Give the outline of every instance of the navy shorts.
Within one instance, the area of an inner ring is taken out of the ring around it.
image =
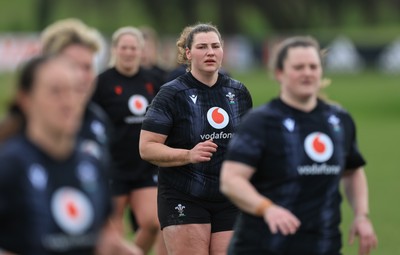
[[[211,201],[198,198],[181,192],[175,189],[163,185],[159,185],[158,190],[158,215],[161,227],[162,230],[165,227],[173,225],[194,224],[211,224],[211,231],[212,233],[232,230],[237,216],[239,212],[238,208],[231,203],[228,199],[221,201]]]
[[[158,180],[156,172],[152,175],[146,175],[139,179],[132,180],[116,179],[112,178],[110,181],[110,189],[113,196],[126,195],[137,189],[149,187],[157,187]]]

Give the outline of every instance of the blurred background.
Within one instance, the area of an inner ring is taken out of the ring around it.
[[[16,71],[21,63],[40,51],[39,36],[41,30],[56,20],[74,17],[99,30],[103,38],[103,47],[96,59],[96,67],[99,72],[104,69],[108,61],[110,36],[120,26],[149,26],[157,31],[159,39],[159,63],[164,69],[169,70],[176,66],[176,56],[175,41],[184,27],[199,22],[211,22],[219,27],[224,40],[224,66],[233,77],[243,82],[249,89],[257,106],[276,96],[280,89],[269,75],[266,68],[273,45],[283,38],[293,35],[313,35],[327,51],[325,62],[325,75],[332,82],[325,92],[330,99],[343,105],[353,116],[357,124],[359,146],[368,162],[366,169],[369,178],[371,214],[380,242],[379,247],[373,254],[400,254],[400,245],[398,233],[400,226],[400,201],[396,198],[400,190],[399,146],[400,138],[400,0],[242,0],[57,0],[0,0],[0,117],[5,112],[13,93],[13,85]],[[352,216],[347,203],[343,203],[343,214],[344,254],[357,254],[357,244],[353,248],[347,244],[347,235]]]
[[[400,71],[400,0],[287,0],[283,1],[265,0],[201,0],[62,0],[0,0],[0,71],[12,71],[21,60],[36,52],[39,46],[37,40],[38,33],[49,24],[61,18],[76,17],[99,30],[107,43],[110,36],[118,27],[127,25],[152,27],[158,32],[160,41],[160,60],[166,68],[172,68],[175,63],[175,41],[183,27],[200,21],[205,22],[210,21],[218,26],[224,37],[226,56],[226,67],[238,71],[245,71],[261,65],[268,60],[270,47],[277,40],[285,36],[299,34],[307,34],[315,36],[322,45],[331,49],[327,61],[327,69],[332,71],[353,72],[370,67],[393,73]]]

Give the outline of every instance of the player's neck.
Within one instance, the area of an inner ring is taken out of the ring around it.
[[[69,157],[72,152],[76,142],[75,137],[71,137],[70,135],[63,134],[50,130],[38,125],[28,125],[26,131],[27,138],[52,158],[56,160],[63,160]]]
[[[317,103],[317,97],[311,97],[303,99],[294,98],[289,96],[285,94],[281,94],[280,97],[281,100],[286,104],[294,108],[304,112],[310,112],[316,107]]]
[[[123,75],[129,77],[133,76],[137,73],[138,73],[140,67],[139,66],[135,68],[131,67],[133,68],[126,68],[116,65],[115,67],[118,72]]]
[[[210,73],[206,73],[194,70],[191,70],[192,75],[199,81],[208,86],[211,87],[216,84],[216,83],[218,79],[218,72]]]

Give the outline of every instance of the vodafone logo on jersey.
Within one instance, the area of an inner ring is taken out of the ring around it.
[[[128,101],[128,106],[131,112],[135,115],[144,115],[149,104],[148,100],[143,96],[141,95],[137,95],[137,94],[131,96]]]
[[[61,187],[53,194],[51,202],[51,210],[55,221],[62,230],[66,233],[72,235],[78,235],[83,233],[92,225],[94,218],[94,213],[93,208],[87,196],[81,191],[75,188],[71,187]]]
[[[330,159],[333,153],[334,147],[333,148],[333,143],[330,137],[327,135],[323,133],[319,132],[313,132],[306,137],[304,144],[305,150],[308,156],[313,160],[320,163],[320,162],[324,162]]]
[[[209,109],[207,113],[207,119],[209,123],[213,128],[220,129],[225,128],[229,122],[229,116],[227,112],[223,109],[219,107],[213,107]]]

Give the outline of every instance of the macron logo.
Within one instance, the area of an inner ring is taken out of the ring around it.
[[[195,105],[197,100],[197,95],[193,95],[195,94],[189,96],[191,100],[192,100]]]
[[[287,129],[288,131],[292,132],[294,129],[295,125],[295,121],[293,119],[289,118],[288,118],[284,120],[283,124]]]

